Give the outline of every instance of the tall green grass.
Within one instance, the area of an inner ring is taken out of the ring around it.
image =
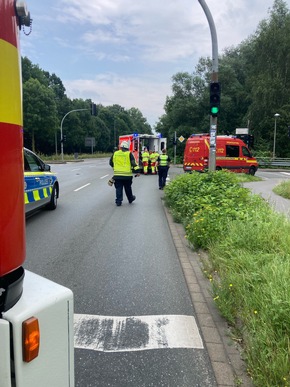
[[[165,188],[165,200],[176,220],[184,224],[187,238],[194,249],[205,249],[208,253],[209,259],[206,264],[206,273],[211,278],[213,297],[223,315],[232,326],[242,345],[247,366],[255,386],[262,387],[290,386],[290,223],[286,216],[274,212],[266,201],[241,186],[238,175],[222,171],[207,174],[180,175]]]
[[[290,199],[290,180],[287,180],[282,182],[273,189],[274,192],[283,197],[287,199]]]

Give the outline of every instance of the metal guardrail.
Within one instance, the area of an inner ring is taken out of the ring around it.
[[[288,158],[277,158],[273,159],[267,158],[261,158],[257,157],[257,160],[259,164],[259,166],[263,167],[290,167],[290,159]]]

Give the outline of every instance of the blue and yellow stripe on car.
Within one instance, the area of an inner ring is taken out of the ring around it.
[[[28,191],[24,193],[25,204],[26,204],[42,200],[51,196],[52,191],[52,187],[46,187],[48,188],[43,188],[35,190]]]

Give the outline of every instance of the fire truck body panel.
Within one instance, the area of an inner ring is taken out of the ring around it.
[[[0,387],[30,387],[34,386],[55,387],[74,387],[73,304],[73,295],[71,291],[64,287],[23,269],[26,248],[25,241],[24,180],[23,157],[22,90],[18,33],[21,26],[30,24],[31,20],[24,0],[0,0],[0,136],[3,144],[0,155],[0,204],[1,208],[0,225]]]
[[[0,50],[1,54],[0,69],[0,134],[2,146],[0,156],[0,166],[1,186],[5,186],[9,183],[9,196],[6,189],[0,187],[0,203],[6,203],[1,207],[0,228],[0,277],[11,272],[16,268],[23,264],[25,257],[25,229],[24,206],[23,202],[20,198],[23,194],[24,189],[23,174],[23,165],[22,153],[23,143],[22,122],[21,83],[18,47],[18,27],[16,21],[14,0],[6,0],[0,2]],[[5,233],[1,231],[5,229]]]
[[[216,136],[216,169],[227,169],[234,172],[241,173],[248,173],[254,175],[258,168],[258,162],[252,155],[245,143],[240,139],[233,136]],[[183,168],[185,172],[198,171],[203,171],[208,169],[210,144],[210,137],[206,134],[196,134],[188,138],[184,153]]]
[[[167,143],[167,139],[161,137],[157,135],[141,134],[131,134],[127,135],[123,135],[119,137],[119,148],[122,141],[126,141],[129,142],[129,149],[133,154],[135,158],[136,162],[142,170],[142,163],[141,154],[145,147],[150,151],[156,151],[161,155],[162,149],[166,149]]]

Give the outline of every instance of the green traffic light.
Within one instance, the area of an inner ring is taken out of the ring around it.
[[[212,115],[213,114],[217,114],[219,112],[219,108],[217,107],[212,107],[211,110]]]

